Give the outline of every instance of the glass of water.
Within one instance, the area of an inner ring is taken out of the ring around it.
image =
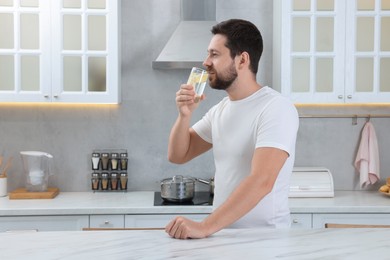
[[[208,77],[208,75],[207,71],[197,67],[193,67],[189,76],[187,83],[188,84],[193,86],[196,93],[195,99],[194,101],[195,103],[199,102],[200,99],[202,94],[203,94],[207,81]]]

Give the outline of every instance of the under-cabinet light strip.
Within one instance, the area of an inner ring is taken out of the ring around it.
[[[390,114],[343,114],[345,115],[339,114],[331,114],[313,115],[309,115],[305,114],[307,115],[299,115],[300,118],[390,118]]]

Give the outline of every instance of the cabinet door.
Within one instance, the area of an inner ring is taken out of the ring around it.
[[[50,101],[50,86],[51,80],[50,71],[51,67],[50,54],[50,12],[48,4],[43,1],[0,1],[0,98],[0,102],[46,102]]]
[[[390,11],[389,1],[382,0],[360,1],[356,1],[348,1],[346,25],[347,29],[346,42],[346,102],[353,103],[383,102],[390,103]]]
[[[372,0],[368,1],[352,0],[275,0],[274,5],[274,70],[273,85],[296,103],[389,103],[390,97],[390,29],[390,7],[387,0]]]
[[[312,214],[308,214],[307,213],[303,214],[291,214],[291,228],[296,229],[302,228],[303,229],[308,229],[312,228]]]
[[[11,231],[18,231],[22,230],[35,231],[76,231],[89,226],[89,220],[87,215],[75,215],[73,216],[22,216],[4,217],[0,217],[0,232]]]
[[[313,228],[325,228],[325,223],[348,224],[381,224],[386,225],[390,224],[390,214],[313,214]]]
[[[0,1],[0,102],[45,102],[68,103],[94,103],[115,104],[119,103],[120,87],[119,36],[120,28],[118,11],[120,4],[118,0],[102,0],[98,1],[74,0],[53,1],[49,0],[33,1],[16,0],[12,1]]]
[[[289,0],[285,1],[277,0],[274,6],[275,10],[274,19],[274,41],[277,45],[274,49],[274,72],[273,83],[277,89],[297,103],[344,103],[344,73],[345,61],[344,57],[345,47],[345,1],[325,0],[321,1],[311,0],[302,1],[296,0]]]
[[[119,46],[118,35],[120,31],[118,14],[119,6],[119,1],[115,0],[86,1],[63,0],[65,1],[52,1],[52,14],[53,23],[60,26],[53,31],[52,46],[53,50],[52,55],[52,75],[53,86],[52,90],[53,102],[98,103],[119,103],[119,76],[120,72],[119,61]]]
[[[126,215],[125,218],[125,227],[128,228],[163,228],[175,217],[179,215],[159,215],[155,214],[157,215]],[[188,214],[184,215],[180,214],[180,216],[184,216],[185,217],[196,221],[200,221],[207,217],[209,215],[207,214]]]
[[[90,218],[90,228],[124,228],[124,215],[91,215]]]

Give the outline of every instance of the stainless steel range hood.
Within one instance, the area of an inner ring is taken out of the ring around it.
[[[207,48],[212,35],[210,31],[211,27],[217,23],[215,20],[216,15],[215,10],[215,0],[199,0],[195,1],[191,0],[182,0],[182,20],[157,58],[152,64],[153,69],[186,69],[201,65],[207,54]]]

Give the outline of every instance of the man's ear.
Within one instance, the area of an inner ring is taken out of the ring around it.
[[[243,66],[244,65],[249,66],[250,64],[250,62],[249,53],[245,52],[242,52],[239,56],[239,66]]]

